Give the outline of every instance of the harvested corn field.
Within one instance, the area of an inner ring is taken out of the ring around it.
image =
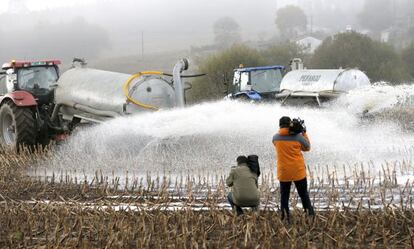
[[[173,212],[160,209],[148,211],[128,211],[109,209],[104,209],[99,205],[92,209],[86,208],[82,205],[36,204],[26,204],[10,202],[1,204],[1,219],[4,229],[1,233],[1,246],[13,248],[20,247],[37,247],[41,246],[65,248],[69,247],[94,248],[278,248],[282,247],[305,248],[329,248],[336,247],[340,248],[353,247],[412,248],[414,244],[413,229],[414,212],[411,210],[393,209],[378,211],[361,210],[357,211],[346,211],[332,210],[319,213],[314,220],[309,220],[299,211],[294,213],[295,218],[290,225],[283,223],[275,213],[270,211],[262,211],[259,215],[251,214],[240,217],[233,216],[229,211],[213,208],[208,211],[195,211],[190,208],[185,210]],[[209,206],[211,201],[206,200],[204,205]]]
[[[278,188],[273,175],[265,174],[261,179],[261,207],[258,213],[248,212],[242,217],[235,216],[226,202],[223,176],[204,176],[162,177],[149,174],[126,184],[120,184],[120,177],[107,175],[97,172],[94,176],[82,178],[68,174],[54,174],[50,177],[28,177],[25,170],[41,158],[46,159],[52,155],[48,152],[40,152],[33,154],[1,154],[1,169],[0,224],[0,248],[39,248],[221,248],[331,248],[366,247],[379,248],[413,248],[414,238],[413,182],[399,183],[394,172],[402,169],[413,172],[413,165],[407,163],[403,165],[389,165],[383,171],[381,180],[365,175],[358,175],[358,169],[341,184],[333,171],[325,182],[311,176],[310,193],[317,211],[316,217],[312,220],[299,209],[294,209],[291,222],[282,221],[278,212]],[[296,206],[298,197],[294,196],[292,207]],[[212,184],[212,179],[217,179],[217,184]],[[348,179],[361,179],[354,182]]]

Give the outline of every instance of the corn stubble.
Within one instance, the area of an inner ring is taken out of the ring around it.
[[[224,203],[226,191],[222,176],[189,175],[182,177],[148,175],[144,178],[132,179],[121,184],[119,178],[102,175],[99,171],[90,179],[81,179],[70,174],[39,178],[27,176],[26,171],[40,159],[47,159],[49,152],[40,150],[34,153],[22,153],[18,155],[12,152],[0,153],[0,248],[334,248],[414,248],[414,234],[413,183],[397,184],[395,169],[413,170],[411,163],[383,164],[381,179],[373,179],[364,171],[357,169],[343,180],[339,180],[335,171],[327,173],[327,177],[321,179],[310,176],[311,197],[319,211],[314,219],[307,217],[300,208],[293,209],[291,222],[282,221],[278,212],[278,194],[277,183],[271,173],[264,174],[261,179],[261,209],[259,213],[247,211],[245,216],[236,217]],[[291,205],[296,206],[298,199],[295,193]]]

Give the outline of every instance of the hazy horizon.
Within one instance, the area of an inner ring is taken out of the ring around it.
[[[238,23],[241,38],[240,42],[250,42],[269,41],[278,35],[275,21],[277,8],[283,7],[290,4],[301,6],[308,17],[308,23],[315,30],[319,29],[333,33],[345,29],[346,25],[356,26],[356,17],[362,5],[361,1],[353,0],[344,2],[337,0],[256,0],[253,5],[251,0],[230,0],[220,1],[200,0],[196,1],[178,0],[172,2],[164,0],[141,1],[131,0],[116,1],[112,0],[75,0],[71,1],[55,0],[0,0],[0,35],[2,39],[0,43],[6,44],[7,49],[0,50],[0,59],[41,57],[62,57],[63,61],[75,56],[80,57],[101,58],[140,55],[144,47],[144,54],[184,50],[188,51],[192,48],[214,44],[214,37],[213,26],[215,21],[223,17],[230,17]],[[336,19],[335,15],[342,16]]]

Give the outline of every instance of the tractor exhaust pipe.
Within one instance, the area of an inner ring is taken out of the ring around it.
[[[182,81],[181,74],[183,71],[188,69],[189,65],[189,63],[187,59],[181,59],[175,66],[173,70],[173,84],[175,93],[176,101],[176,107],[180,107],[180,108],[185,106],[185,92],[184,85]]]

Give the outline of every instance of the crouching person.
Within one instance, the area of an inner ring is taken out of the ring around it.
[[[243,214],[242,207],[250,207],[254,209],[252,210],[257,210],[260,200],[260,196],[258,188],[258,175],[257,170],[253,170],[249,167],[248,162],[248,158],[244,156],[239,156],[237,159],[237,167],[233,167],[229,175],[226,180],[227,186],[232,188],[231,192],[228,195],[228,200],[233,209],[236,210],[237,215]]]

